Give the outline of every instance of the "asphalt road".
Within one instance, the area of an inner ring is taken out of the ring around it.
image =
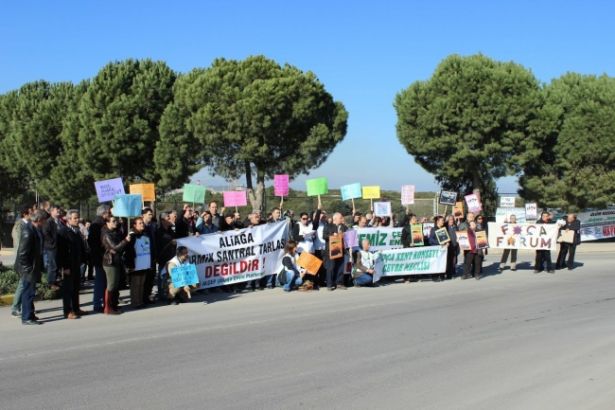
[[[530,269],[497,274],[490,268],[491,275],[479,281],[458,279],[441,283],[392,284],[376,288],[284,294],[280,289],[239,295],[214,294],[181,306],[162,306],[111,317],[92,315],[76,321],[57,320],[59,302],[39,303],[40,317],[50,321],[42,326],[23,326],[9,315],[9,308],[0,308],[0,409],[139,409],[283,409],[306,408],[371,409],[615,409],[615,285],[612,252],[579,254],[582,265],[574,270],[534,275]],[[495,256],[488,257],[487,266],[494,262]]]

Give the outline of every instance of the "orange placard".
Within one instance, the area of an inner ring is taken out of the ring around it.
[[[314,275],[318,274],[323,262],[318,258],[308,252],[302,252],[297,261],[298,265],[303,268],[309,273]]]
[[[464,214],[464,202],[462,201],[457,201],[453,209],[453,216],[456,218],[462,218]]]
[[[477,249],[485,249],[489,247],[489,245],[487,235],[485,231],[479,231],[475,233],[476,239],[476,245]]]
[[[329,255],[330,259],[338,259],[344,257],[343,240],[343,235],[335,234],[329,237]]]
[[[129,189],[130,194],[141,194],[144,202],[150,202],[155,201],[155,184],[151,183],[145,183],[141,184],[130,184]]]

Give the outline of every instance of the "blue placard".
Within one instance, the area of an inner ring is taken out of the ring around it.
[[[121,217],[132,217],[141,216],[142,207],[143,207],[142,194],[125,194],[123,195],[116,195],[113,203],[113,207],[112,212],[114,216]]]
[[[171,269],[171,273],[170,273],[174,288],[180,288],[185,286],[196,285],[200,283],[197,272],[195,264],[184,264]]]
[[[360,183],[355,183],[351,184],[340,186],[341,197],[342,195],[342,200],[358,199],[362,197],[362,187]]]

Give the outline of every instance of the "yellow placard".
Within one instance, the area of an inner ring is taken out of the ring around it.
[[[130,194],[141,194],[144,202],[148,202],[155,201],[155,184],[151,183],[145,183],[141,184],[130,184],[129,189]]]
[[[323,262],[315,256],[307,252],[302,252],[298,259],[297,264],[305,269],[309,273],[314,275],[318,274]]]
[[[363,199],[378,199],[381,197],[381,193],[380,186],[363,186],[362,189],[362,193]]]

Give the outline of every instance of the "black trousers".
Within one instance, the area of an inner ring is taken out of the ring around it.
[[[446,276],[448,279],[452,279],[456,273],[456,269],[458,250],[457,246],[449,245],[447,252]]]
[[[327,287],[332,287],[336,285],[344,285],[344,257],[336,259],[329,259],[326,261],[327,267]]]
[[[464,277],[468,277],[471,275],[476,277],[480,276],[481,269],[482,265],[482,254],[477,253],[466,252],[464,259]]]
[[[546,264],[546,269],[549,270],[553,270],[551,255],[551,254],[550,250],[537,250],[536,253],[535,266],[535,270],[541,271],[545,268],[542,267]]]
[[[76,313],[80,311],[79,293],[81,284],[80,271],[71,269],[69,275],[63,274],[62,281],[63,307],[64,316],[67,316],[71,312]]]
[[[569,269],[573,269],[574,265],[574,260],[576,249],[576,245],[568,243],[561,243],[556,263],[556,268],[563,268],[565,264]],[[566,264],[566,258],[568,255],[568,260]]]

